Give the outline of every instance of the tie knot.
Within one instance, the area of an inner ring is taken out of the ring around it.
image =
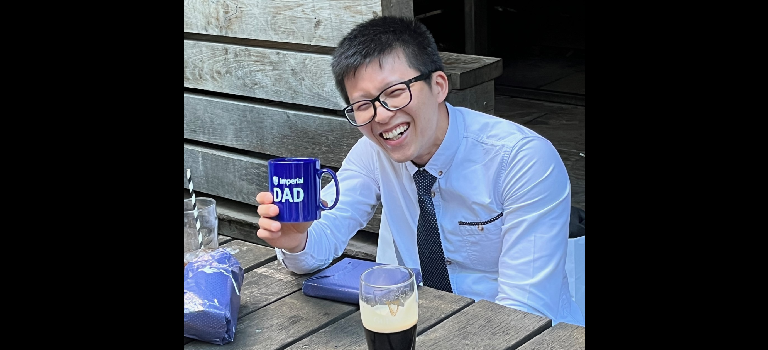
[[[424,169],[423,168],[415,172],[413,176],[416,185],[417,191],[419,195],[429,195],[432,188],[437,178]]]

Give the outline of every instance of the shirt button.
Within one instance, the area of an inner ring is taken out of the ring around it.
[[[439,171],[438,174],[438,176],[442,176],[443,172],[441,171]]]
[[[431,191],[431,197],[433,197],[434,198],[436,194],[435,191]]]
[[[483,231],[484,229],[483,225],[478,225],[477,228],[479,231]]]
[[[451,265],[452,263],[452,261],[448,259],[445,260],[446,265]]]

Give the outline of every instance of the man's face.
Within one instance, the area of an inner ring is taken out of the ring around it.
[[[376,102],[376,115],[373,121],[359,128],[364,135],[377,144],[395,161],[400,163],[412,160],[419,164],[426,164],[438,148],[444,137],[448,125],[447,112],[442,119],[438,108],[445,96],[440,93],[442,87],[435,83],[435,75],[445,73],[439,72],[432,75],[431,87],[423,80],[410,85],[413,100],[405,107],[395,111],[389,111]],[[395,52],[380,60],[374,59],[368,65],[362,66],[352,75],[348,76],[345,82],[348,96],[351,102],[374,98],[384,89],[394,84],[416,77],[421,73],[409,67],[401,52]]]

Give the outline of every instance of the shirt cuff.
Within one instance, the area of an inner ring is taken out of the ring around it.
[[[312,241],[309,237],[309,231],[306,244],[303,250],[296,253],[292,253],[280,248],[275,248],[277,258],[284,267],[294,272],[298,272],[304,270],[306,266],[310,266],[313,260],[310,251],[310,242]]]

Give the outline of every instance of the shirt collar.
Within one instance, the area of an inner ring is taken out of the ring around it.
[[[447,102],[445,102],[448,111],[449,121],[448,129],[444,139],[436,152],[425,166],[426,171],[438,178],[445,176],[453,162],[463,137],[464,123],[461,113]],[[405,165],[412,176],[418,169],[413,163],[409,161]]]

